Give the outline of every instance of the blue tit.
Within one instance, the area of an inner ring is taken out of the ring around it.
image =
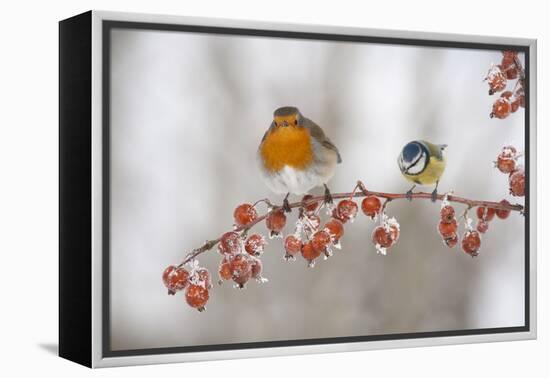
[[[398,158],[398,165],[404,177],[408,180],[414,183],[413,187],[407,192],[407,199],[412,200],[412,191],[417,185],[437,185],[432,193],[432,201],[437,200],[437,188],[441,177],[446,167],[446,161],[443,152],[447,145],[434,144],[423,140],[419,140],[410,142],[404,146]]]

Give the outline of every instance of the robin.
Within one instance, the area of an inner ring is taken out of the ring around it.
[[[403,148],[398,157],[398,165],[403,176],[408,180],[414,183],[413,187],[407,192],[407,199],[412,200],[412,192],[416,185],[436,185],[432,193],[432,201],[437,200],[437,190],[440,179],[446,167],[446,161],[443,152],[447,146],[446,144],[435,144],[422,140],[418,140],[407,143]]]
[[[327,183],[334,175],[336,167],[342,160],[338,149],[325,134],[321,127],[302,115],[296,107],[287,106],[279,108],[274,111],[273,121],[264,135],[259,146],[258,153],[262,175],[267,186],[274,192],[280,194],[286,194],[283,205],[285,211],[290,211],[288,200],[290,194],[303,194],[317,186],[324,185],[325,191],[325,201],[331,204],[332,200]]]

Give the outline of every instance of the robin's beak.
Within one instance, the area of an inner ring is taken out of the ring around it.
[[[289,126],[289,123],[287,121],[283,121],[282,126],[287,127]]]

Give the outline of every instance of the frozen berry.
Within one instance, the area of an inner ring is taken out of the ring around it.
[[[258,256],[262,254],[266,245],[267,245],[265,238],[262,235],[258,234],[254,234],[250,236],[249,236],[245,242],[245,251],[249,254],[253,256]]]
[[[504,69],[508,69],[510,66],[515,65],[515,57],[516,59],[518,53],[514,51],[502,51],[503,56],[502,58],[501,65]]]
[[[368,196],[363,199],[363,200],[361,204],[361,208],[365,215],[370,217],[373,218],[377,216],[382,206],[381,202],[379,198],[375,196]]]
[[[505,72],[506,78],[509,80],[513,80],[517,78],[519,74],[519,72],[518,68],[514,65],[505,70]]]
[[[513,113],[517,111],[521,105],[521,100],[519,97],[515,99],[511,102],[511,112]]]
[[[185,295],[187,303],[192,307],[196,308],[200,311],[203,311],[206,304],[209,298],[209,293],[207,289],[201,285],[190,284],[187,289]]]
[[[486,79],[489,85],[489,95],[492,95],[505,89],[506,88],[507,80],[506,75],[504,74],[499,66],[493,66],[489,71]]]
[[[392,246],[393,242],[392,235],[390,231],[388,230],[383,226],[378,226],[373,230],[372,237],[373,243],[379,245],[383,248],[387,248]]]
[[[241,204],[235,209],[234,214],[234,220],[236,225],[240,227],[246,226],[248,225],[257,219],[257,213],[254,207],[250,204]]]
[[[525,196],[525,173],[522,167],[521,167],[510,174],[509,178],[509,182],[510,192],[513,196]]]
[[[495,117],[501,119],[507,118],[511,111],[511,105],[509,100],[505,98],[499,98],[494,102],[493,106],[492,111],[490,115],[491,118]]]
[[[390,236],[392,240],[392,244],[396,244],[394,243],[399,239],[400,233],[400,229],[398,225],[394,224],[390,224]]]
[[[173,295],[176,292],[185,288],[188,282],[189,272],[183,268],[172,265],[164,270],[162,277],[164,284],[168,290],[168,293]]]
[[[505,91],[501,93],[500,97],[507,98],[505,99],[510,99],[512,97],[513,93],[510,91]]]
[[[445,244],[450,248],[453,248],[458,242],[458,236],[455,234],[452,235],[444,239]]]
[[[270,230],[272,234],[276,235],[280,233],[286,224],[286,216],[282,210],[277,210],[269,213],[266,219],[266,227]]]
[[[313,236],[311,242],[312,246],[314,250],[319,252],[323,252],[327,249],[331,242],[331,238],[328,232],[324,231],[317,231]]]
[[[344,233],[344,227],[342,222],[337,219],[333,218],[326,223],[324,229],[330,236],[333,243],[337,243],[343,235]]]
[[[463,251],[473,257],[478,255],[481,243],[481,239],[479,233],[475,231],[467,231],[463,237],[462,242],[462,247]]]
[[[448,223],[452,222],[455,218],[455,210],[453,206],[447,205],[442,208],[440,212],[441,220],[443,222]]]
[[[316,250],[313,246],[311,241],[308,241],[302,245],[301,253],[304,258],[304,259],[308,261],[310,267],[314,266],[314,260],[318,258],[321,254],[321,251]]]
[[[516,164],[516,162],[514,158],[507,158],[500,155],[497,158],[496,166],[501,172],[506,174],[510,173],[515,170]]]
[[[503,210],[497,209],[496,212],[496,216],[501,219],[505,219],[509,216],[511,211],[509,210]],[[500,201],[500,204],[505,205],[510,205],[510,204],[507,200],[503,199],[504,200]]]
[[[233,281],[239,285],[242,288],[247,281],[251,278],[252,274],[252,268],[248,255],[241,254],[234,257],[231,261],[231,268]]]
[[[483,220],[479,220],[477,224],[477,225],[476,229],[481,233],[486,233],[489,227],[489,223],[488,222]]]
[[[302,198],[302,205],[306,213],[314,213],[318,208],[320,203],[318,201],[316,202],[311,202],[306,205],[307,202],[311,200],[315,196],[308,194]]]
[[[205,268],[199,268],[195,273],[197,276],[199,281],[204,283],[204,284],[206,288],[210,288],[212,287],[212,283],[211,278],[209,271]]]
[[[240,252],[242,247],[242,242],[240,236],[237,232],[231,231],[222,235],[219,245],[218,250],[223,254],[235,254]]]
[[[227,260],[223,259],[219,267],[218,272],[220,279],[224,280],[228,280],[232,279],[233,274],[232,276],[231,261]]]
[[[446,222],[440,221],[438,228],[439,234],[445,239],[453,236],[456,232],[458,227],[457,223],[455,219],[454,219],[450,222]]]
[[[287,256],[293,256],[300,252],[302,248],[302,243],[300,239],[294,235],[290,235],[285,238],[284,246]]]
[[[336,218],[345,223],[348,221],[353,221],[357,214],[358,210],[358,206],[354,201],[345,199],[340,201],[337,206],[335,210],[338,216]]]
[[[495,210],[494,208],[490,208],[483,206],[479,206],[476,211],[478,219],[485,221],[490,221],[494,218],[495,214]]]
[[[255,279],[260,279],[261,277],[261,273],[263,269],[263,266],[261,260],[256,258],[253,258],[251,262],[251,277]]]

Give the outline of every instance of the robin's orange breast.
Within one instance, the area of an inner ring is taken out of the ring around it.
[[[281,170],[286,165],[295,169],[304,170],[313,162],[313,151],[309,132],[306,128],[289,126],[287,127],[278,127],[269,132],[262,144],[260,148],[260,154],[263,160],[264,167],[269,171],[274,172]]]

